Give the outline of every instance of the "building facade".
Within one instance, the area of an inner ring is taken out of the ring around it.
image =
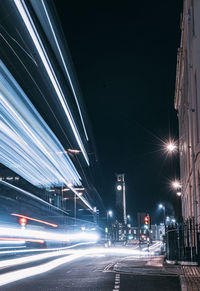
[[[189,237],[189,244],[197,247],[197,243],[200,221],[200,20],[199,16],[200,8],[200,0],[184,0],[183,13],[181,19],[181,39],[180,48],[178,49],[176,82],[175,95],[175,108],[178,112],[179,130],[179,144],[180,166],[180,176],[182,188],[182,196],[181,194],[183,220],[192,233]]]
[[[117,220],[118,222],[126,225],[127,221],[126,208],[126,202],[125,185],[125,175],[123,174],[117,174],[116,189],[116,212]]]

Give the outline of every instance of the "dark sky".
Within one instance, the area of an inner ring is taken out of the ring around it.
[[[115,173],[125,173],[126,177],[127,199],[128,211],[134,219],[138,211],[148,211],[155,218],[159,217],[156,209],[159,202],[165,202],[168,215],[173,214],[173,206],[177,209],[178,199],[170,188],[169,181],[178,175],[178,157],[167,157],[162,151],[162,140],[167,140],[170,136],[178,138],[178,129],[176,113],[173,107],[176,70],[176,61],[177,51],[180,41],[180,15],[182,7],[182,0],[126,1],[70,1],[56,0],[55,3],[71,54],[82,91],[85,104],[90,119],[99,156],[100,163],[103,175],[103,185],[100,193],[107,208],[112,208],[115,194]]]

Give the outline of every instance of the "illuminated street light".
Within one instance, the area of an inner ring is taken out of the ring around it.
[[[122,190],[122,186],[120,185],[118,185],[117,188],[118,191]]]
[[[163,204],[159,204],[159,209],[165,209],[165,206]]]
[[[177,146],[175,142],[171,141],[167,144],[166,145],[166,149],[168,153],[173,153],[177,151]]]
[[[113,213],[112,210],[109,210],[107,213],[108,216],[112,217]]]
[[[128,213],[127,218],[127,219],[131,219],[130,215]]]
[[[162,209],[163,210],[163,214],[164,218],[163,216],[164,226],[165,224],[165,206],[163,204],[159,204],[158,208],[159,206],[159,209]]]
[[[181,188],[181,185],[179,181],[175,181],[173,182],[172,183],[172,187],[175,189]]]
[[[183,194],[179,191],[175,194],[177,194],[177,196],[181,196]]]

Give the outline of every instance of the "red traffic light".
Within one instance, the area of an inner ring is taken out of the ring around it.
[[[23,217],[20,217],[19,220],[19,224],[23,227],[25,227],[27,223],[27,219]]]
[[[147,214],[144,219],[144,224],[146,225],[150,225],[150,218],[149,214]]]

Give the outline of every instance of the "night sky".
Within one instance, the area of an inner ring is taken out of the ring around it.
[[[87,112],[90,120],[99,157],[100,168],[103,176],[100,190],[106,209],[113,208],[113,204],[115,192],[115,173],[125,173],[126,177],[127,201],[128,212],[133,218],[134,223],[138,211],[151,213],[154,222],[161,220],[157,207],[159,202],[165,202],[167,215],[172,215],[174,210],[178,214],[179,199],[170,188],[170,180],[178,176],[178,157],[167,157],[162,148],[162,141],[166,141],[170,136],[178,140],[178,126],[176,113],[173,106],[175,84],[177,51],[180,41],[180,14],[182,10],[182,0],[126,1],[72,1],[54,0],[72,57],[82,92]]]

